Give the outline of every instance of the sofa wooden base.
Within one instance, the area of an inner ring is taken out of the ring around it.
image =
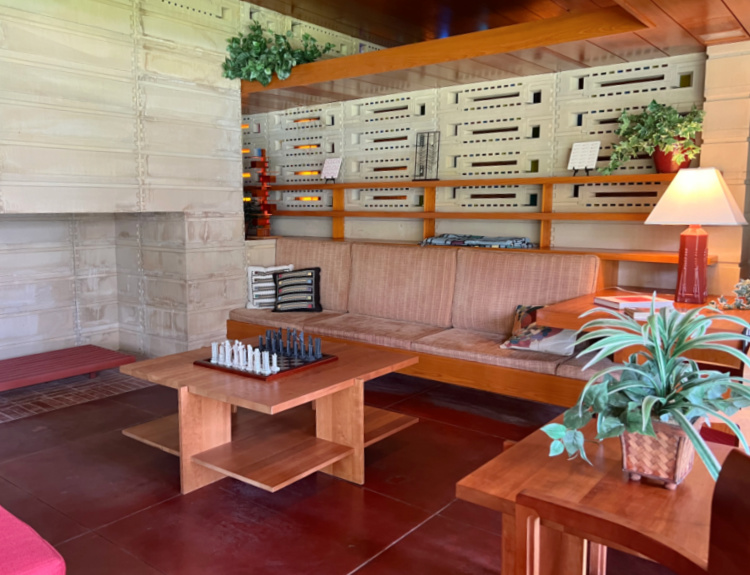
[[[410,351],[411,354],[419,357],[419,363],[399,371],[401,373],[520,398],[567,407],[575,405],[586,382],[581,380],[502,367],[464,360]],[[241,339],[263,335],[270,327],[231,320],[227,321],[227,338],[232,339]],[[361,342],[328,337],[321,337],[327,341],[342,341],[350,344],[379,349],[389,349]]]

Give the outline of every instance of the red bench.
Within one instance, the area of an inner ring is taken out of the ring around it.
[[[8,390],[88,373],[93,379],[100,370],[113,368],[136,361],[134,356],[90,345],[76,347],[19,357],[0,361],[0,391]]]

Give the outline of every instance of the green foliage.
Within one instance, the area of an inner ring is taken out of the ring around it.
[[[615,132],[620,138],[620,142],[615,145],[608,166],[599,170],[605,174],[610,174],[624,163],[641,155],[652,155],[657,147],[666,152],[673,152],[677,163],[693,158],[700,152],[700,148],[695,142],[695,137],[702,128],[704,112],[695,107],[685,115],[680,114],[673,106],[657,103],[654,99],[641,114],[633,114],[623,111],[618,120],[619,125]]]
[[[293,32],[289,31],[284,35],[264,31],[259,23],[253,21],[247,33],[229,39],[227,47],[228,56],[223,64],[224,77],[231,79],[255,80],[266,86],[271,82],[274,72],[281,81],[289,77],[292,67],[298,64],[313,62],[332,49],[334,44],[328,43],[321,49],[314,38],[307,34],[302,35],[302,48],[294,49],[288,41]]]
[[[743,386],[744,379],[714,370],[702,370],[685,355],[694,350],[711,350],[725,352],[750,367],[750,358],[730,344],[750,340],[750,336],[735,333],[707,331],[716,312],[708,307],[696,308],[683,314],[669,307],[654,312],[653,303],[648,321],[642,324],[612,309],[598,308],[585,313],[602,312],[612,317],[590,321],[584,325],[577,343],[592,342],[580,355],[593,354],[585,369],[602,359],[625,349],[641,346],[642,350],[630,356],[626,362],[598,372],[586,384],[577,404],[564,413],[564,424],[551,424],[542,428],[552,440],[550,456],[566,451],[571,458],[579,454],[587,461],[580,429],[596,415],[597,440],[619,436],[625,431],[655,436],[652,419],[675,423],[685,431],[714,479],[718,476],[720,465],[692,425],[698,418],[712,415],[725,422],[739,438],[746,451],[750,451],[747,443],[737,425],[727,417],[750,405],[750,387]],[[750,329],[750,324],[737,316],[721,315],[722,319]]]

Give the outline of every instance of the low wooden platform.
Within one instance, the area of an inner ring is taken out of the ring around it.
[[[134,356],[90,345],[76,347],[19,357],[0,361],[0,391],[4,391],[89,373],[92,378],[96,376],[99,371],[124,365],[136,361]]]

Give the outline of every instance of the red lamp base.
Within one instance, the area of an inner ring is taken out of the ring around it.
[[[707,242],[708,234],[698,225],[690,225],[680,236],[678,275],[677,287],[675,297],[675,302],[704,304],[707,298]]]

